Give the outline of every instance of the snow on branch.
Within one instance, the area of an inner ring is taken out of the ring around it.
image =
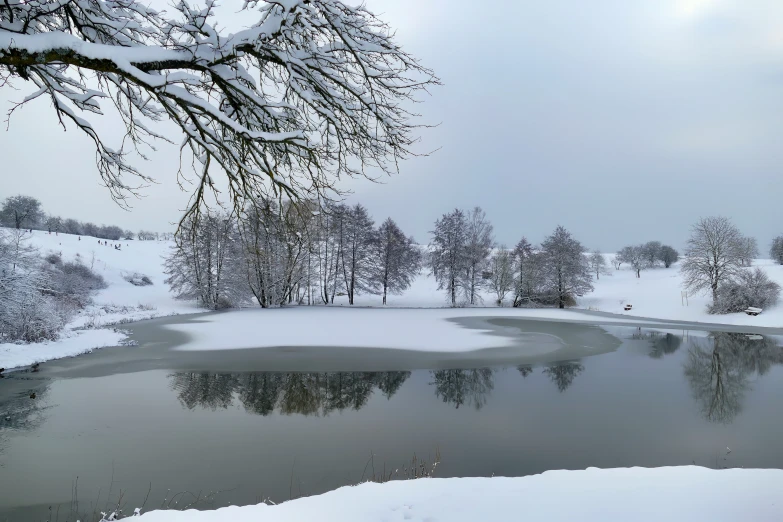
[[[121,204],[141,186],[151,179],[131,165],[127,153],[152,147],[151,139],[175,141],[154,129],[157,123],[172,121],[182,131],[181,151],[191,152],[198,181],[187,214],[198,210],[207,189],[215,190],[214,170],[227,175],[231,199],[237,205],[273,192],[297,198],[330,196],[340,175],[367,176],[367,168],[379,168],[388,174],[397,170],[399,160],[409,158],[419,125],[410,107],[429,86],[440,84],[436,76],[395,43],[389,27],[364,7],[350,7],[337,0],[246,0],[242,9],[255,13],[259,21],[246,30],[224,35],[214,27],[214,0],[201,7],[181,1],[173,5],[173,17],[133,0],[1,0],[0,5],[0,84],[19,79],[33,84],[36,91],[14,106],[10,112],[38,97],[47,96],[62,125],[68,120],[94,140],[99,173],[113,196]],[[112,103],[124,121],[126,136],[120,148],[110,148],[91,122],[103,113],[102,103]]]

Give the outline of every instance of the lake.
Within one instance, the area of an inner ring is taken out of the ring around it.
[[[467,328],[492,328],[494,334],[515,339],[511,346],[452,354],[366,348],[295,347],[194,352],[173,350],[185,335],[162,329],[163,325],[192,319],[182,317],[149,321],[128,326],[139,346],[108,348],[78,357],[45,363],[36,371],[11,372],[0,380],[0,520],[91,520],[91,515],[119,502],[128,515],[135,507],[210,508],[311,495],[380,475],[402,477],[409,473],[412,459],[429,471],[439,455],[435,476],[521,476],[555,469],[696,464],[711,467],[783,467],[783,350],[778,336],[692,330],[661,330],[489,317],[459,320]]]

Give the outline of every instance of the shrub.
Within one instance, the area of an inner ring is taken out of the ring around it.
[[[148,276],[138,273],[128,273],[123,275],[123,279],[135,286],[148,286],[154,284]]]
[[[749,307],[766,308],[773,306],[778,302],[781,289],[779,285],[770,279],[762,269],[757,268],[752,270],[743,270],[736,278],[718,288],[717,297],[714,303],[709,306],[708,312],[712,314],[720,314],[741,312]]]

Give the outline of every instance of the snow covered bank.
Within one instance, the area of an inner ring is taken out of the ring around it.
[[[389,309],[333,307],[303,307],[276,309],[251,309],[204,316],[188,323],[165,325],[165,328],[188,334],[192,339],[176,349],[185,350],[208,350],[292,346],[370,347],[441,352],[457,352],[504,346],[510,343],[511,337],[505,338],[472,328],[465,328],[450,319],[483,316],[540,319],[552,319],[591,324],[598,322],[621,325],[629,321],[623,318],[600,318],[575,311],[554,309],[472,308],[450,309]]]
[[[141,522],[245,522],[296,522],[317,520],[323,522],[365,522],[396,521],[461,522],[521,520],[528,521],[671,521],[770,521],[783,519],[783,501],[780,496],[783,485],[783,470],[735,469],[718,471],[694,466],[648,468],[589,469],[582,471],[549,471],[539,475],[516,478],[455,478],[389,482],[384,484],[368,483],[353,487],[345,487],[322,495],[298,499],[274,506],[262,504],[242,507],[229,507],[211,511],[153,511],[140,516]]]
[[[619,270],[610,269],[610,275],[601,276],[600,280],[594,282],[595,291],[578,300],[578,307],[631,316],[662,319],[730,325],[770,327],[783,327],[783,301],[774,307],[765,310],[761,315],[753,317],[742,313],[719,315],[709,315],[706,308],[711,301],[711,296],[702,294],[683,296],[682,279],[679,269],[679,262],[668,269],[662,268],[643,270],[640,278],[636,278],[634,271],[624,266]],[[760,267],[774,281],[783,286],[783,265],[775,264],[772,260],[760,259],[754,261],[753,267]],[[624,311],[624,304],[632,304],[632,311]]]
[[[100,244],[96,238],[66,234],[49,234],[43,231],[33,231],[28,243],[39,250],[40,254],[59,253],[64,261],[78,260],[102,276],[109,286],[95,294],[92,304],[82,311],[66,327],[59,341],[21,345],[0,342],[0,367],[11,368],[91,351],[97,348],[116,345],[125,336],[110,329],[81,331],[76,328],[87,328],[94,329],[148,318],[201,311],[194,304],[175,300],[164,281],[163,259],[172,244],[167,241],[116,241],[107,246]],[[149,278],[153,285],[137,286],[130,282],[132,274],[143,274]],[[120,244],[122,249],[116,250],[111,244]]]
[[[0,344],[0,368],[12,368],[26,366],[39,362],[82,354],[98,348],[117,345],[127,336],[119,331],[108,329],[68,331],[63,334],[63,338],[57,341],[26,344],[20,344],[6,343]]]

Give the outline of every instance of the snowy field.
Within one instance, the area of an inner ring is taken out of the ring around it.
[[[354,487],[345,487],[317,496],[303,498],[279,504],[221,508],[213,511],[152,511],[139,517],[142,522],[256,522],[296,522],[317,520],[323,522],[365,522],[422,521],[433,522],[522,521],[667,521],[671,522],[704,520],[712,522],[752,520],[758,522],[783,520],[783,501],[780,496],[783,485],[783,470],[735,469],[718,471],[694,466],[679,467],[598,469],[592,468],[582,471],[549,471],[539,475],[515,478],[475,478],[425,479],[362,484]]]
[[[601,317],[599,323],[619,324],[637,318],[684,321],[728,325],[783,327],[783,305],[779,305],[754,318],[744,314],[710,315],[706,313],[708,295],[693,295],[683,298],[679,271],[676,265],[668,269],[659,268],[642,271],[640,279],[627,266],[618,271],[612,269],[595,282],[595,291],[579,299],[577,308],[569,310],[497,308],[492,296],[485,293],[482,307],[450,309],[446,307],[446,299],[431,276],[424,272],[402,296],[389,295],[387,310],[371,310],[367,308],[382,308],[380,296],[360,295],[351,311],[344,296],[338,298],[332,307],[294,307],[272,310],[255,308],[204,317],[203,321],[170,326],[193,336],[184,349],[207,349],[276,346],[371,346],[438,351],[466,351],[501,345],[505,342],[476,330],[466,329],[447,319],[487,314],[595,323],[596,317],[581,313],[580,309],[618,314],[613,318]],[[60,252],[65,260],[79,259],[104,277],[109,286],[96,294],[93,304],[75,318],[57,342],[26,345],[0,344],[0,367],[11,368],[86,352],[99,347],[115,345],[125,337],[120,330],[123,323],[155,317],[203,311],[192,303],[175,300],[164,283],[163,260],[172,243],[165,241],[123,241],[121,250],[99,244],[96,238],[34,231],[30,242],[43,253]],[[768,260],[757,260],[755,264],[765,270],[773,280],[783,285],[783,267]],[[125,277],[134,273],[148,276],[154,283],[149,286],[133,286]],[[623,311],[624,304],[633,304],[632,312]],[[426,312],[414,308],[436,308]]]

